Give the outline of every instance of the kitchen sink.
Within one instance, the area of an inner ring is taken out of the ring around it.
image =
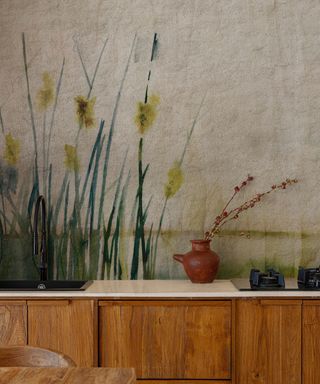
[[[75,291],[84,290],[88,288],[93,282],[92,280],[48,280],[44,281],[38,280],[0,280],[0,291],[37,291],[41,290],[54,291]]]

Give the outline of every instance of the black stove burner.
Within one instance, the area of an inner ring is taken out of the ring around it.
[[[298,279],[297,281],[299,289],[308,289],[315,290],[319,289],[320,291],[320,267],[318,268],[307,268],[299,267],[298,275]]]
[[[320,266],[316,268],[307,268],[299,267],[298,276],[297,280],[292,278],[287,280],[287,284],[285,284],[284,275],[272,269],[268,269],[267,272],[261,272],[257,269],[251,269],[249,280],[240,278],[231,280],[235,287],[240,291],[277,291],[281,290],[292,291],[320,291]]]
[[[275,290],[284,289],[285,285],[284,276],[278,272],[277,272],[273,269],[268,269],[268,273],[261,272],[257,269],[251,269],[250,274],[250,285],[251,289],[256,290]]]

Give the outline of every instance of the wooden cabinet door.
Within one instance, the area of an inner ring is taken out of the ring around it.
[[[229,379],[231,375],[231,301],[194,302],[186,301],[178,302],[147,301],[133,302],[99,302],[99,337],[100,365],[108,367],[135,367],[137,378],[152,379]]]
[[[26,301],[13,301],[0,301],[0,345],[4,346],[15,345],[27,345],[27,310]]]
[[[302,338],[303,342],[302,353],[302,370],[303,384],[311,384],[320,382],[320,344],[319,340],[320,330],[320,300],[303,300],[303,315]]]
[[[47,300],[39,301],[28,301],[28,344],[34,346],[52,349],[66,354],[72,358],[78,366],[88,367],[97,365],[97,319],[95,302],[92,300]]]
[[[141,384],[232,384],[232,381],[228,379],[229,380],[202,380],[204,379],[198,380],[180,380],[182,379],[174,380],[171,379],[167,380],[156,379],[152,380],[144,379],[139,380],[140,379],[136,380],[136,383]]]
[[[136,383],[141,384],[232,384],[232,381],[228,379],[229,380],[202,380],[204,379],[196,380],[180,380],[182,379],[174,380],[171,379],[167,380],[155,379],[153,380],[143,379],[139,380],[140,379],[136,380]]]
[[[237,300],[236,309],[236,339],[235,343],[236,371],[236,384],[301,384],[301,306],[302,302],[299,300],[247,300]]]

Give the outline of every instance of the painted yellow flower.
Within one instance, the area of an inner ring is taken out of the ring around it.
[[[4,157],[8,164],[13,166],[17,164],[19,158],[20,152],[20,144],[19,140],[13,138],[11,134],[10,133],[5,136],[5,150]]]
[[[80,95],[76,97],[75,96],[76,108],[76,116],[81,128],[84,126],[87,128],[91,128],[95,126],[96,125],[96,121],[94,111],[94,106],[96,101],[96,97],[90,98],[92,99],[88,99],[85,97]]]
[[[157,115],[157,107],[160,101],[160,100],[159,96],[155,95],[151,95],[147,103],[142,102],[138,102],[137,105],[137,111],[135,117],[135,123],[138,128],[139,132],[143,135],[152,125],[154,122]]]
[[[80,162],[78,156],[76,147],[75,147],[71,145],[65,144],[64,148],[65,150],[65,158],[64,163],[67,169],[71,170],[72,171],[78,171],[80,168]]]
[[[54,87],[54,81],[52,77],[49,72],[44,72],[42,76],[42,87],[38,90],[37,97],[37,103],[39,110],[44,111],[53,103],[55,94]]]
[[[182,183],[183,185],[184,178],[180,163],[177,161],[175,161],[174,164],[171,169],[170,168],[167,175],[168,177],[167,182],[164,187],[164,192],[165,196],[167,199],[171,198],[178,192],[181,187]]]

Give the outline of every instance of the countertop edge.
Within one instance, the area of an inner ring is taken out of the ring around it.
[[[107,281],[94,281],[92,285],[85,291],[0,291],[0,300],[10,299],[19,299],[26,300],[46,298],[51,299],[85,299],[108,300],[156,300],[175,299],[196,300],[250,298],[285,298],[308,299],[320,299],[320,291],[238,291],[230,280],[217,280],[211,284],[193,284],[189,281],[185,280],[140,280],[132,281],[128,280],[116,281]]]

